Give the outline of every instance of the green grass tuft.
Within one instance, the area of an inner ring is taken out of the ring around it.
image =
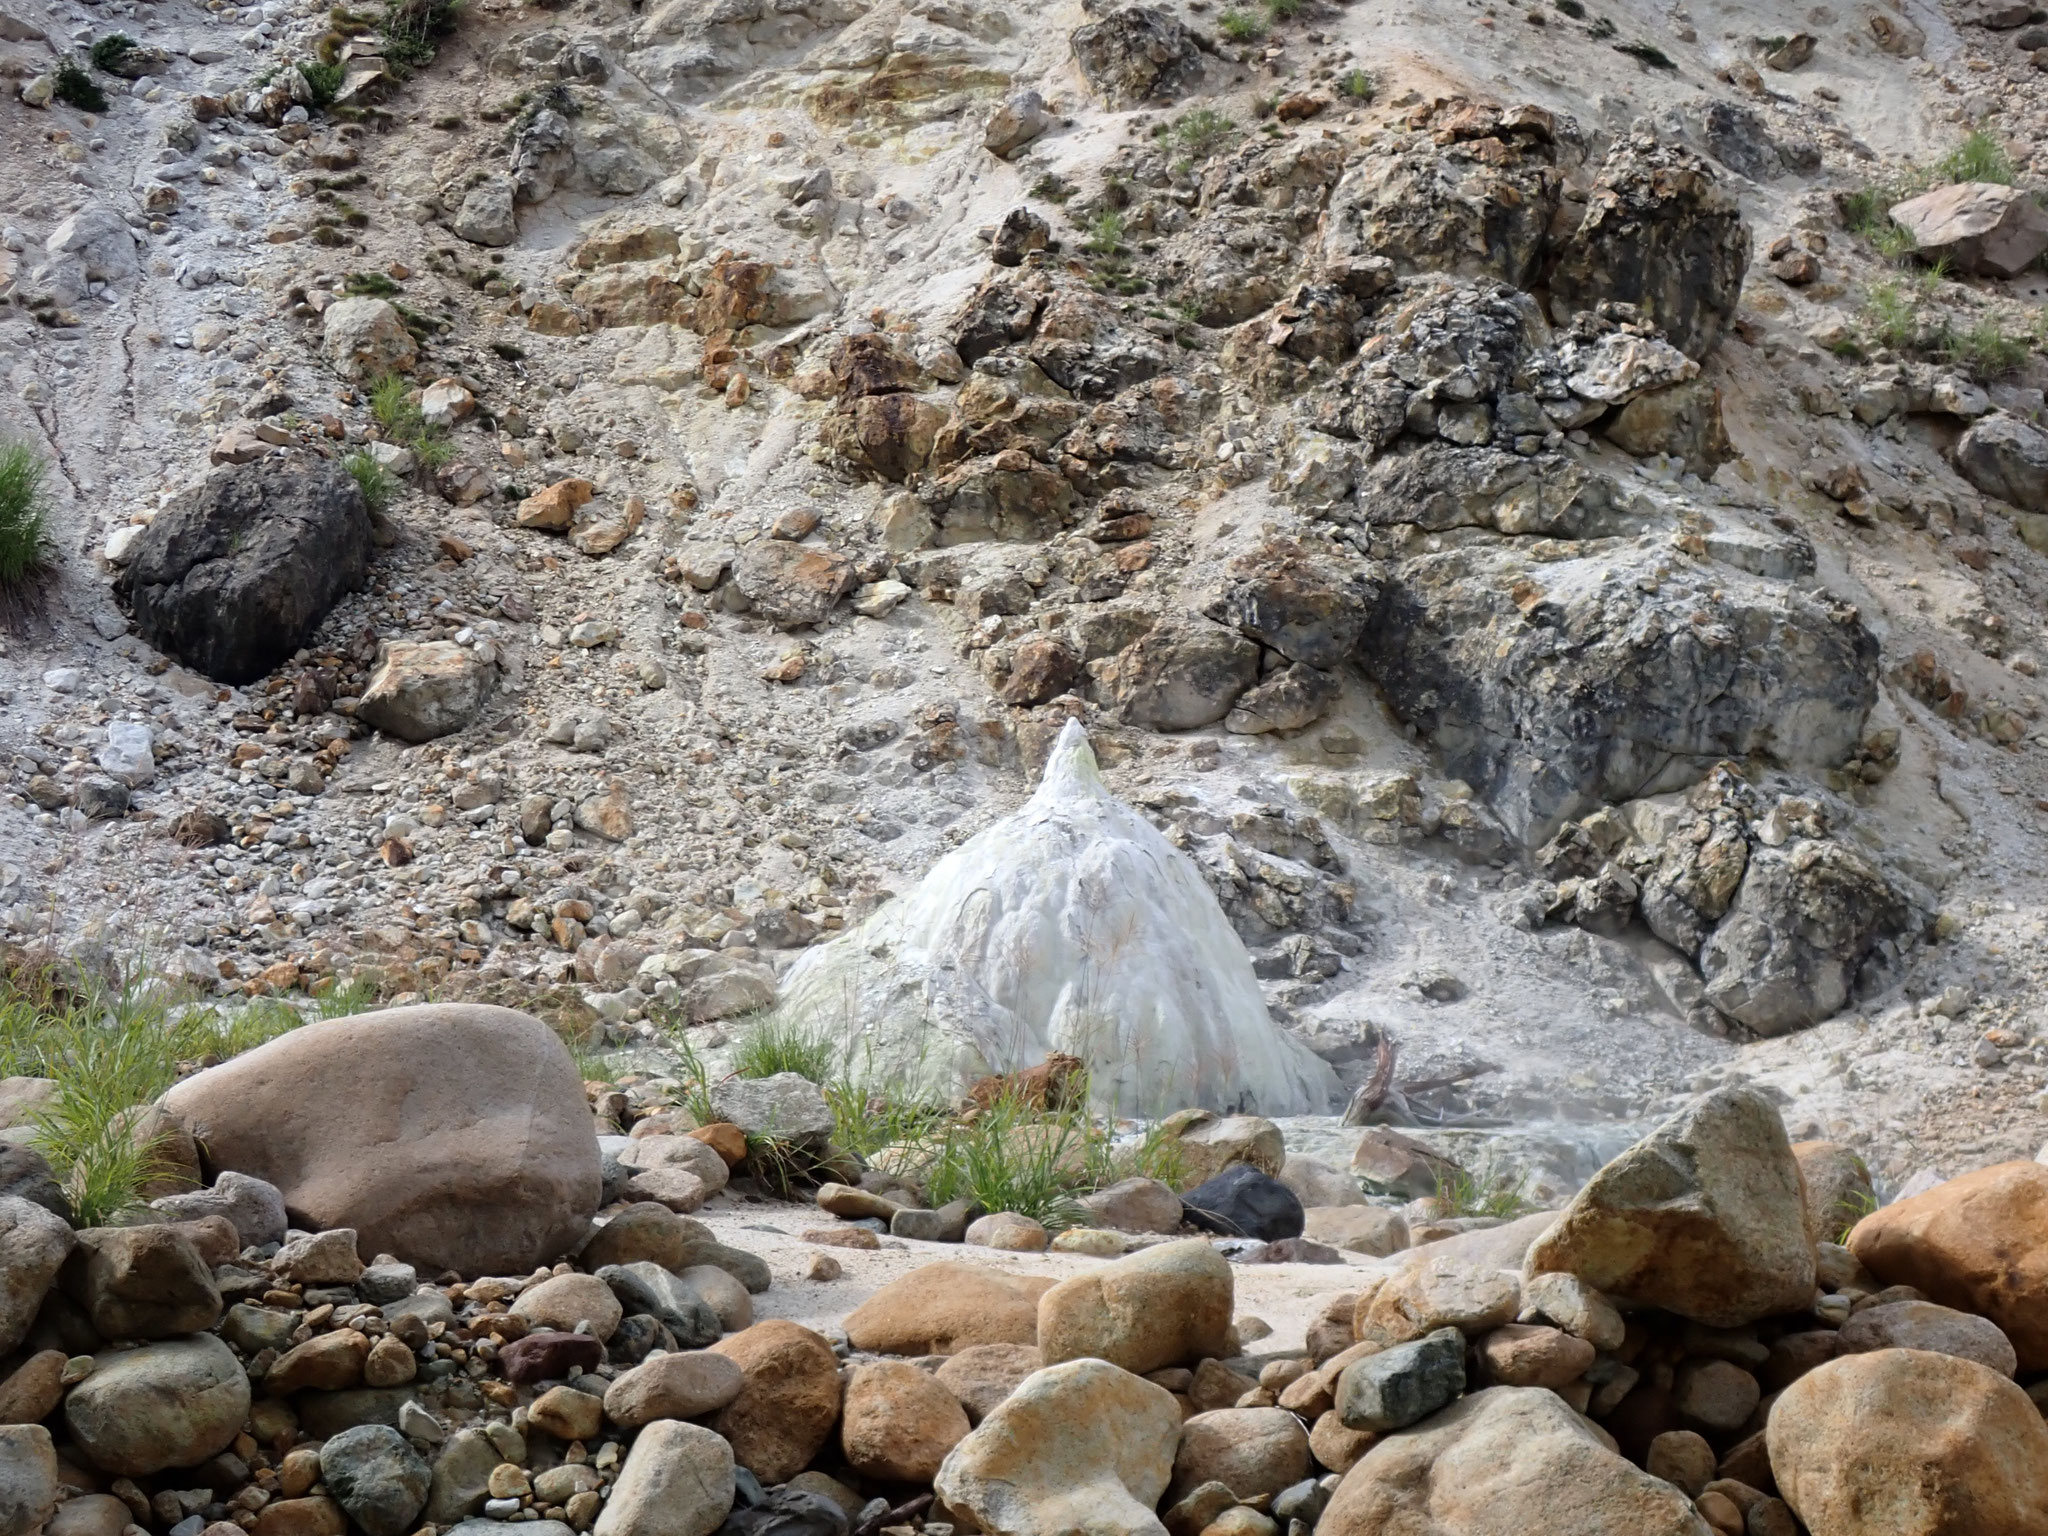
[[[305,1022],[292,1006],[270,998],[233,1010],[202,1004],[137,967],[117,976],[96,975],[58,961],[17,955],[0,979],[0,1075],[51,1078],[57,1089],[34,1122],[33,1144],[49,1161],[72,1204],[75,1225],[103,1225],[139,1202],[143,1188],[164,1177],[163,1136],[142,1134],[140,1109],[154,1102],[185,1070],[238,1055]]]
[[[1458,1169],[1440,1181],[1434,1198],[1442,1205],[1444,1215],[1451,1218],[1474,1217],[1507,1219],[1520,1215],[1534,1207],[1526,1194],[1526,1177],[1498,1167],[1483,1166],[1475,1170]]]
[[[1087,238],[1084,242],[1084,250],[1099,257],[1112,257],[1119,251],[1125,232],[1125,222],[1121,214],[1112,210],[1104,210],[1089,224]]]
[[[357,450],[343,459],[343,467],[355,481],[370,511],[381,514],[388,508],[395,496],[397,488],[394,478],[368,451]]]
[[[764,1078],[792,1072],[822,1086],[831,1080],[838,1052],[831,1042],[777,1010],[763,1015],[747,1029],[735,1050],[732,1060],[734,1073],[743,1078]]]
[[[1971,133],[1954,149],[1935,164],[1935,174],[1942,183],[1979,182],[2013,185],[2017,179],[2016,167],[2009,153],[1994,134],[1981,129]]]
[[[295,67],[304,79],[316,107],[325,107],[332,104],[346,79],[345,67],[339,62],[301,62]]]
[[[1244,43],[1258,40],[1266,34],[1267,28],[1265,22],[1253,13],[1232,7],[1223,11],[1218,18],[1218,30],[1230,41]]]
[[[17,587],[49,570],[50,545],[47,531],[46,462],[29,444],[18,441],[0,441],[0,589]]]
[[[2032,350],[2027,338],[2011,334],[1995,316],[1984,316],[1967,329],[1948,335],[1946,351],[1980,380],[1996,379],[2016,373],[2027,362]]]
[[[1340,92],[1349,99],[1363,103],[1369,103],[1375,98],[1376,84],[1372,75],[1363,68],[1354,68],[1343,76],[1339,86]]]
[[[1237,127],[1227,114],[1207,106],[1188,111],[1173,123],[1171,131],[1177,142],[1197,157],[1207,157],[1237,134]]]

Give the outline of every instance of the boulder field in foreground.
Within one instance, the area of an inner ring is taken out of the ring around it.
[[[425,1271],[472,1275],[527,1271],[575,1249],[600,1201],[600,1172],[592,1121],[575,1065],[559,1039],[542,1022],[511,1009],[445,1004],[392,1009],[309,1024],[171,1088],[162,1103],[205,1148],[210,1167],[251,1174],[277,1186],[295,1220],[308,1226],[355,1228],[364,1253],[389,1252]]]
[[[17,1342],[0,1379],[0,1536],[118,1536],[133,1521],[155,1536],[224,1536],[236,1510],[250,1536],[489,1536],[511,1519],[532,1536],[839,1536],[930,1489],[929,1521],[1010,1536],[2048,1536],[2048,1435],[2015,1344],[2027,1339],[2037,1173],[2016,1164],[1964,1176],[1864,1222],[1855,1253],[1812,1234],[1841,1191],[1808,1191],[1774,1108],[1748,1089],[1699,1098],[1607,1165],[1570,1205],[1355,1264],[1299,1265],[1315,1312],[1302,1349],[1260,1347],[1273,1325],[1238,1310],[1240,1265],[1273,1262],[1278,1244],[1184,1236],[1125,1254],[1126,1233],[1086,1227],[1104,1257],[1059,1280],[947,1259],[896,1276],[831,1329],[833,1281],[878,1279],[890,1264],[866,1226],[806,1232],[834,1263],[778,1302],[776,1271],[702,1222],[624,1192],[572,1258],[438,1281],[344,1227],[304,1231],[309,1195],[358,1179],[352,1220],[431,1219],[443,1199],[457,1238],[490,1231],[477,1213],[489,1188],[522,1191],[514,1111],[521,1080],[560,1145],[592,1149],[593,1109],[562,1110],[560,1049],[532,1019],[492,1009],[416,1010],[316,1026],[252,1055],[242,1109],[260,1126],[302,1119],[328,1127],[332,1141],[299,1149],[289,1196],[245,1172],[162,1202],[144,1224],[74,1231],[43,1208],[1,1196],[0,1323]],[[453,1161],[430,1137],[454,1122],[449,1091],[429,1073],[424,1127],[400,1093],[353,1084],[361,1130],[344,1123],[345,1063],[459,1059],[480,1070],[467,1101],[477,1160]],[[680,1150],[721,1187],[721,1210],[750,1195],[743,1144],[730,1171],[651,1094],[629,1138],[636,1162],[659,1167]],[[1244,1116],[1187,1124],[1227,1177],[1290,1167],[1280,1127]],[[816,1203],[850,1223],[925,1193],[896,1178],[888,1198],[836,1183]],[[437,1186],[392,1184],[395,1126],[424,1137]],[[1161,1185],[1107,1206],[1161,1225],[1174,1195]],[[1343,1195],[1335,1172],[1295,1164],[1295,1183]],[[510,1207],[529,1246],[539,1213],[583,1207]],[[63,1497],[95,1477],[121,1493]],[[797,1306],[818,1324],[755,1314]]]

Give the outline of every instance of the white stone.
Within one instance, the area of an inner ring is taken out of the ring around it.
[[[115,720],[107,726],[107,742],[96,755],[96,762],[102,770],[132,787],[140,787],[151,783],[155,776],[152,733],[147,725],[139,722]]]
[[[785,979],[784,1000],[795,1018],[831,1018],[853,1061],[889,1080],[946,1098],[977,1076],[1038,1064],[1049,1052],[1069,1052],[1089,1064],[1094,1098],[1127,1114],[1154,1115],[1191,1105],[1229,1105],[1268,1115],[1324,1113],[1337,1087],[1333,1070],[1273,1023],[1242,944],[1197,869],[1143,817],[1108,792],[1079,722],[1068,722],[1049,758],[1042,783],[1030,802],[938,862],[918,886],[845,935],[804,952]]]

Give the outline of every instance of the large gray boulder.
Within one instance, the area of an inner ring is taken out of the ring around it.
[[[1510,546],[1474,545],[1413,558],[1392,567],[1359,648],[1359,660],[1396,714],[1433,740],[1447,772],[1483,793],[1512,834],[1534,848],[1569,818],[1601,804],[1684,788],[1725,758],[1765,757],[1789,767],[1816,770],[1836,765],[1859,739],[1877,692],[1878,643],[1851,606],[1724,566],[1695,568],[1672,563],[1663,539],[1647,539],[1534,565]]]
[[[36,1536],[57,1508],[60,1470],[50,1432],[40,1425],[0,1425],[0,1536]]]
[[[1560,322],[1610,301],[1633,304],[1681,350],[1697,360],[1709,354],[1734,316],[1751,253],[1751,237],[1738,203],[1705,160],[1678,146],[1659,143],[1653,135],[1635,132],[1618,140],[1591,188],[1583,221],[1561,245],[1550,279],[1550,307]]]
[[[1721,1012],[1761,1035],[1777,1035],[1814,1024],[1836,1012],[1848,999],[1858,969],[1881,938],[1897,933],[1906,923],[1907,907],[1874,863],[1859,852],[1831,839],[1804,838],[1780,848],[1758,847],[1749,854],[1746,873],[1734,901],[1700,951],[1699,962],[1708,1000]]]
[[[367,297],[348,297],[332,302],[322,315],[322,351],[332,367],[345,379],[373,380],[387,374],[410,371],[418,356],[417,344],[396,307],[386,299]]]
[[[1538,268],[1551,221],[1560,203],[1563,179],[1552,163],[1545,113],[1527,113],[1522,127],[1504,126],[1497,112],[1459,113],[1472,121],[1469,135],[1456,126],[1435,132],[1436,125],[1376,144],[1373,152],[1353,160],[1332,193],[1320,234],[1324,266],[1333,271],[1351,271],[1366,252],[1389,259],[1400,276],[1428,270],[1499,279],[1520,288],[1529,286]]]
[[[1956,468],[1979,491],[2031,513],[2048,513],[2048,433],[2016,417],[2000,413],[1982,417],[1961,438],[1954,451]]]
[[[1114,703],[1125,721],[1165,732],[1194,729],[1220,721],[1258,678],[1259,648],[1233,630],[1194,620],[1168,619],[1100,666],[1099,685],[1104,701]]]
[[[364,584],[371,545],[370,513],[353,478],[338,465],[326,461],[270,459],[224,469],[171,501],[131,546],[130,558],[116,578],[115,592],[131,606],[138,631],[149,643],[220,682],[242,684],[260,678],[305,645],[340,595]]]

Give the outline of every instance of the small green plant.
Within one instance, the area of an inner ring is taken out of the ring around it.
[[[152,1131],[145,1110],[183,1071],[240,1054],[304,1023],[303,1016],[282,1000],[264,999],[234,1011],[199,1005],[138,965],[110,975],[90,973],[53,960],[22,957],[0,979],[0,1075],[46,1078],[56,1085],[33,1121],[33,1139],[65,1190],[77,1226],[101,1226],[138,1204],[146,1187],[165,1178],[167,1132]]]
[[[1252,13],[1232,7],[1223,11],[1218,18],[1218,30],[1230,41],[1242,43],[1256,41],[1265,35],[1267,28],[1265,22]]]
[[[1495,1166],[1483,1166],[1475,1170],[1456,1168],[1440,1178],[1435,1197],[1448,1217],[1512,1218],[1532,1208],[1526,1194],[1526,1177]]]
[[[1196,157],[1207,157],[1237,133],[1236,125],[1226,114],[1212,108],[1202,107],[1183,114],[1172,126],[1172,134],[1177,141]]]
[[[2010,155],[1998,138],[1988,131],[1982,129],[1973,132],[1936,164],[1935,173],[1940,182],[1982,182],[2012,185],[2017,181],[2016,168]]]
[[[1573,20],[1583,20],[1586,14],[1585,6],[1578,0],[1553,0],[1553,4],[1556,10]]]
[[[1951,333],[1946,351],[1980,379],[1998,378],[2016,372],[2026,363],[2031,349],[2026,339],[2010,333],[1996,317],[1986,315],[1964,331]]]
[[[518,362],[524,360],[527,355],[524,349],[513,343],[502,341],[493,341],[490,349],[502,360],[508,362]]]
[[[1773,36],[1759,36],[1752,40],[1757,51],[1764,54],[1774,53],[1785,47],[1789,39],[1781,34]]]
[[[345,68],[341,63],[315,62],[299,62],[296,67],[307,86],[316,107],[326,107],[333,103],[345,80]]]
[[[1866,295],[1863,313],[1865,324],[1873,340],[1880,346],[1899,351],[1910,349],[1918,339],[1919,321],[1916,307],[1911,297],[1896,282],[1882,281],[1872,285]]]
[[[417,403],[413,399],[409,382],[400,374],[386,374],[374,380],[371,387],[369,401],[372,417],[393,441],[403,441],[423,430],[425,425]]]
[[[368,452],[360,450],[347,456],[343,461],[343,467],[355,481],[369,510],[381,514],[388,508],[396,493],[396,483],[389,471]]]
[[[1842,1197],[1835,1202],[1835,1211],[1841,1219],[1841,1226],[1832,1241],[1846,1247],[1850,1235],[1861,1220],[1879,1210],[1879,1202],[1874,1192],[1862,1189]]]
[[[108,100],[104,92],[85,70],[70,58],[64,58],[57,66],[53,83],[53,92],[55,99],[80,111],[102,113],[108,109]]]
[[[372,270],[350,274],[344,284],[344,292],[351,296],[390,298],[397,296],[402,290],[397,282],[386,274]]]
[[[1084,247],[1090,254],[1105,258],[1115,256],[1121,246],[1126,226],[1121,214],[1113,210],[1103,210],[1089,225]]]
[[[838,1053],[832,1043],[776,1010],[757,1020],[740,1040],[732,1059],[734,1073],[743,1078],[763,1078],[792,1072],[822,1086],[830,1080]]]
[[[323,1020],[350,1016],[376,1008],[380,1002],[377,988],[366,979],[356,978],[331,989],[317,999],[316,1008],[319,1017]]]
[[[670,1046],[677,1058],[678,1069],[674,1076],[678,1086],[676,1104],[700,1126],[714,1123],[720,1118],[712,1105],[709,1071],[679,1019],[663,1020]]]
[[[403,78],[427,66],[437,55],[440,41],[453,31],[459,20],[462,0],[393,0],[387,5],[379,26],[385,41],[384,56],[387,67]]]
[[[1275,22],[1292,19],[1300,12],[1302,0],[1261,0],[1269,16]]]
[[[1363,68],[1354,68],[1344,75],[1339,84],[1339,90],[1346,98],[1363,103],[1369,103],[1375,98],[1376,86],[1373,76]]]
[[[28,443],[16,441],[0,441],[0,590],[17,588],[49,570],[50,549],[47,531],[46,462]]]
[[[1035,181],[1030,189],[1031,196],[1056,203],[1063,203],[1075,193],[1076,187],[1054,172],[1046,172]]]
[[[124,34],[116,32],[97,39],[91,46],[89,54],[92,65],[103,72],[116,72],[128,55],[136,51],[137,45],[134,39]]]
[[[1595,17],[1588,27],[1588,35],[1596,41],[1604,41],[1617,35],[1618,29],[1612,21],[1605,17]]]
[[[1614,45],[1615,51],[1632,57],[1650,68],[1675,71],[1677,66],[1660,48],[1645,42],[1631,42]]]

